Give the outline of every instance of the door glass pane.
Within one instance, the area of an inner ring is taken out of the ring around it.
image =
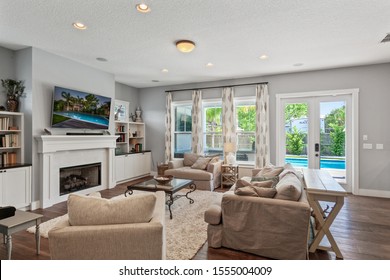
[[[345,101],[338,101],[334,102],[320,102],[320,143],[321,149],[320,164],[320,168],[325,169],[338,181],[344,183],[346,182],[346,169],[345,136],[346,127],[345,116]]]
[[[285,163],[291,163],[294,167],[301,168],[308,168],[308,151],[307,147],[308,139],[308,129],[309,125],[308,114],[308,103],[290,103],[285,105],[284,111],[285,113],[285,134],[286,152]]]

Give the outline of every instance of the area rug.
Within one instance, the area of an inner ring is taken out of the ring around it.
[[[166,224],[167,260],[188,260],[193,258],[194,256],[207,240],[207,223],[204,222],[204,213],[212,202],[221,199],[222,193],[197,190],[189,195],[195,202],[191,205],[188,199],[183,197],[175,201],[171,207],[173,215],[173,219],[169,219],[169,212],[167,207],[165,212]],[[64,215],[45,222],[40,225],[40,233],[41,237],[48,238],[48,234],[49,230],[58,225],[59,226],[67,222],[67,215]],[[28,232],[35,233],[35,226],[27,229]]]

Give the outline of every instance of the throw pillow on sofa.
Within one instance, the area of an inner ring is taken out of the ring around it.
[[[276,186],[277,193],[276,194],[275,198],[285,200],[298,201],[301,195],[302,191],[301,181],[299,180],[295,174],[288,173],[279,182]]]
[[[139,223],[148,222],[151,220],[155,207],[156,197],[154,193],[148,193],[144,194],[138,194],[117,199],[106,199],[97,197],[72,194],[69,195],[67,204],[68,208],[69,223],[74,226],[89,225],[123,224],[132,223]]]
[[[203,157],[199,157],[196,161],[191,167],[193,169],[197,169],[204,170],[208,167],[207,166],[211,160],[211,158]]]
[[[183,165],[186,166],[192,166],[200,156],[200,155],[193,153],[184,153]]]
[[[259,182],[255,184],[251,184],[251,183],[244,180],[239,179],[238,181],[237,179],[236,186],[234,192],[237,195],[248,196],[263,197],[268,198],[272,198],[276,195],[276,190],[272,187],[273,183],[274,182],[270,181]]]

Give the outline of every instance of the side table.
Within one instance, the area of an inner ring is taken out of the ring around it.
[[[43,215],[19,210],[16,210],[15,215],[4,219],[0,220],[0,231],[3,235],[7,246],[7,256],[9,261],[11,259],[12,245],[12,234],[28,228],[35,225],[36,227],[35,240],[36,238],[36,251],[39,256],[40,252],[40,237],[39,226],[41,222]]]
[[[224,186],[226,186],[230,187],[235,184],[238,179],[239,167],[238,165],[226,164],[222,164],[221,171],[221,188],[223,189]]]

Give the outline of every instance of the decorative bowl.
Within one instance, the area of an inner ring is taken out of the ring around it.
[[[165,185],[169,183],[173,178],[173,176],[171,175],[165,175],[163,176],[159,175],[161,176],[156,176],[155,175],[154,180],[160,184]]]

